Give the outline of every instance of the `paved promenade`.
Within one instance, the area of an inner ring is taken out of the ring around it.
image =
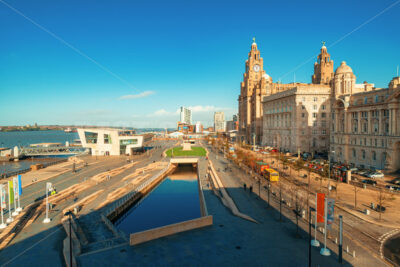
[[[47,224],[43,224],[44,214],[38,217],[31,225],[24,228],[22,232],[17,235],[7,247],[0,252],[0,266],[21,266],[32,263],[37,266],[63,266],[65,265],[62,253],[62,246],[63,240],[66,236],[64,229],[60,223],[63,216],[62,211],[65,208],[70,206],[89,195],[98,190],[104,189],[111,191],[123,183],[122,178],[128,176],[137,168],[145,166],[154,161],[160,160],[163,148],[152,150],[149,157],[145,154],[134,157],[134,161],[139,163],[107,181],[99,184],[81,193],[76,197],[71,199],[67,199],[50,211],[49,215],[51,222]],[[45,189],[45,183],[50,180],[56,187],[59,192],[72,185],[82,182],[99,173],[107,171],[127,164],[126,157],[108,157],[88,158],[89,166],[78,169],[77,173],[67,172],[62,174],[34,184],[24,188],[24,198],[21,199],[21,207],[31,203],[36,199],[43,198]]]
[[[218,197],[205,185],[204,194],[209,214],[213,215],[214,226],[178,234],[135,246],[124,246],[117,248],[103,251],[94,255],[88,255],[80,258],[82,265],[87,266],[124,266],[128,265],[151,266],[283,266],[308,266],[308,241],[304,238],[306,234],[302,232],[302,238],[295,238],[293,230],[293,224],[288,220],[284,223],[278,223],[276,210],[266,210],[264,202],[234,186],[228,188],[229,192],[241,211],[257,219],[260,223],[254,223],[235,216],[223,205]],[[324,257],[319,255],[319,251],[313,249],[313,266],[339,266],[335,257]],[[201,181],[205,182],[206,161],[203,157],[199,164]],[[351,266],[346,261],[344,266]],[[229,183],[228,178],[223,181]]]

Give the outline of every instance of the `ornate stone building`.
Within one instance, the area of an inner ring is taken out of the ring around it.
[[[264,117],[263,136],[262,144],[268,146],[274,147],[283,151],[298,152],[327,152],[329,148],[330,103],[331,91],[330,85],[333,78],[333,61],[331,60],[326,48],[323,44],[318,60],[314,65],[314,73],[312,76],[312,84],[298,83],[284,84],[273,84],[276,88],[270,96],[265,96],[263,100]]]
[[[336,70],[335,74],[333,96],[335,101],[333,103],[331,146],[333,160],[337,162],[341,162],[367,168],[385,169],[391,171],[395,171],[400,169],[400,77],[394,77],[387,88],[375,88],[373,84],[369,84],[365,82],[362,84],[355,84],[356,78],[351,68],[342,61],[342,65]]]
[[[267,84],[273,82],[265,72],[263,66],[263,59],[260,55],[260,51],[257,49],[257,45],[254,40],[251,46],[251,49],[248,55],[248,58],[245,63],[245,72],[243,76],[243,82],[241,82],[241,92],[238,99],[239,107],[239,140],[248,144],[253,144],[260,143],[262,136],[262,106],[261,101],[263,96],[267,95]]]
[[[264,124],[263,143],[264,145],[280,149],[282,151],[293,152],[297,151],[306,152],[328,152],[329,143],[330,107],[330,87],[326,85],[296,83],[292,85],[291,89],[264,97],[263,101],[264,115]]]
[[[329,153],[333,161],[353,164],[357,166],[395,171],[400,169],[400,77],[394,77],[387,88],[375,88],[373,84],[366,83],[356,84],[356,77],[350,67],[343,61],[334,73],[334,64],[325,46],[321,47],[320,53],[314,65],[314,72],[311,84],[299,83],[282,84],[272,82],[272,78],[265,73],[262,59],[254,41],[246,64],[246,69],[241,87],[241,93],[239,97],[239,140],[252,144],[275,147],[283,151],[298,152],[324,152]]]

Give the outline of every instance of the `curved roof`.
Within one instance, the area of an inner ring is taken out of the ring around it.
[[[348,65],[347,66],[345,61],[342,61],[341,65],[337,68],[335,74],[351,73],[353,73],[352,69]]]

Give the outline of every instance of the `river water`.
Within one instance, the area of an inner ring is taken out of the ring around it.
[[[15,146],[28,146],[31,144],[48,142],[46,143],[60,143],[65,144],[66,140],[71,144],[74,140],[79,138],[78,133],[66,133],[61,130],[50,130],[48,131],[29,131],[7,132],[0,132],[0,147],[7,147],[12,148]]]
[[[78,133],[66,133],[61,130],[51,130],[47,131],[29,131],[7,132],[0,132],[0,147],[7,147],[12,148],[15,146],[29,146],[30,144],[43,143],[60,143],[65,144],[66,140],[67,141],[72,144],[74,140],[79,138]],[[23,170],[29,168],[31,164],[41,163],[45,163],[54,161],[59,160],[54,158],[40,159],[35,159],[30,159],[22,160],[18,162],[0,162],[0,175],[12,172]]]
[[[142,231],[171,224],[193,219],[201,217],[199,196],[197,175],[193,172],[189,172],[182,168],[176,175],[173,174],[168,177],[140,203],[128,210],[126,214],[116,221],[117,228],[128,234]]]

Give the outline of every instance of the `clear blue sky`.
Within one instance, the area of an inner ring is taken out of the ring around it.
[[[396,76],[396,67],[400,62],[400,45],[399,25],[400,3],[333,46],[328,46],[396,1],[392,0],[367,1],[363,0],[307,1],[233,1],[154,1],[150,0],[138,1],[77,1],[5,0],[8,4],[81,51],[124,80],[118,79],[10,9],[0,0],[0,93],[0,125],[49,124],[88,124],[141,127],[174,127],[178,117],[176,110],[182,105],[194,108],[193,120],[211,124],[213,112],[217,110],[225,111],[229,120],[237,110],[237,99],[244,70],[244,64],[254,35],[263,58],[266,71],[275,80],[319,52],[322,40],[326,41],[336,69],[343,59],[351,66],[359,83],[366,81],[374,83],[378,87],[386,87],[392,77]],[[296,81],[311,82],[314,59],[295,71]],[[293,82],[293,72],[282,78],[283,83]]]

